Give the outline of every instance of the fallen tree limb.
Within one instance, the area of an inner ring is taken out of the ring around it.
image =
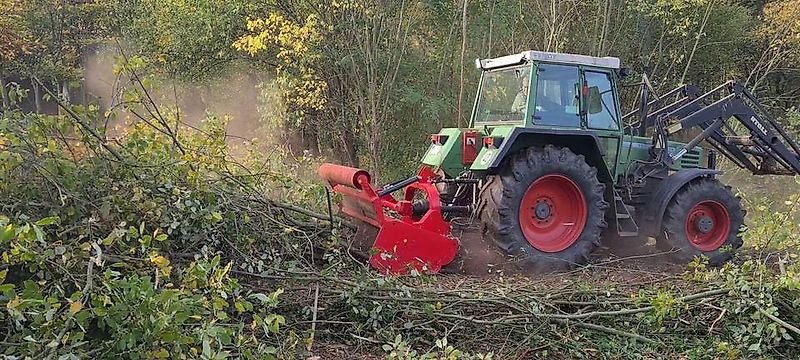
[[[756,305],[756,309],[771,320],[777,323],[787,329],[795,333],[796,334],[800,335],[800,329],[793,325],[767,312],[762,308]]]
[[[566,325],[571,325],[593,330],[599,331],[615,335],[633,338],[633,339],[653,344],[660,344],[660,342],[653,340],[637,334],[615,329],[599,325],[584,322],[576,321],[570,321],[562,319],[553,319],[554,322],[560,323]]]

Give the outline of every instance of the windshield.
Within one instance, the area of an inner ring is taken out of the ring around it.
[[[475,115],[475,122],[523,121],[528,102],[528,90],[530,71],[530,66],[516,67],[484,72]]]

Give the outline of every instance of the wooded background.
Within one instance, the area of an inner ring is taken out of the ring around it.
[[[356,233],[333,212],[315,167],[324,160],[366,167],[385,182],[405,177],[415,169],[433,131],[467,123],[478,76],[472,60],[534,49],[619,57],[634,71],[648,74],[660,92],[691,81],[708,89],[734,77],[745,81],[794,136],[800,127],[800,1],[742,2],[715,0],[559,1],[389,0],[110,0],[104,1],[0,0],[0,359],[343,359],[436,360],[652,358],[709,359],[798,358],[800,347],[800,197],[797,180],[727,172],[723,181],[732,184],[748,213],[743,247],[727,265],[710,269],[702,258],[688,264],[669,262],[667,252],[621,258],[599,255],[586,266],[564,274],[515,273],[506,257],[473,273],[381,277],[353,250]],[[623,109],[630,108],[639,79],[632,75],[623,92]],[[462,237],[465,248],[480,248],[479,238]]]
[[[408,170],[425,148],[426,135],[442,127],[467,124],[479,73],[472,65],[475,58],[495,57],[530,49],[618,57],[636,73],[646,72],[662,92],[689,81],[709,88],[729,79],[742,79],[779,118],[796,111],[800,99],[800,4],[797,0],[761,1],[691,0],[582,1],[430,0],[378,1],[353,0],[253,1],[174,0],[104,1],[3,0],[0,60],[3,107],[9,107],[10,83],[32,91],[21,106],[40,112],[54,112],[58,109],[29,77],[37,76],[67,102],[80,104],[112,96],[110,86],[97,86],[100,79],[110,84],[110,63],[120,48],[146,65],[146,71],[180,86],[173,99],[190,115],[210,110],[231,113],[245,134],[278,138],[297,154],[307,151],[349,164],[369,168],[388,181]],[[213,104],[226,101],[237,104],[220,109]],[[269,131],[252,133],[263,124],[270,124]],[[640,79],[633,75],[628,83],[635,85]]]

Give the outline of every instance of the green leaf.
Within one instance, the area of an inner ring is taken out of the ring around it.
[[[168,235],[166,234],[160,234],[155,237],[155,240],[160,242],[164,241],[168,239]]]
[[[255,294],[251,294],[247,297],[251,297],[256,299],[262,302],[263,303],[267,303],[269,299],[268,296],[262,293],[253,293]]]
[[[279,331],[280,326],[285,324],[286,323],[285,319],[282,315],[274,314],[269,314],[265,320],[266,320],[269,330],[272,333],[277,334]]]
[[[11,224],[7,224],[5,228],[0,231],[0,243],[4,243],[8,241],[14,237],[15,233],[15,227]]]
[[[128,230],[128,236],[132,238],[138,238],[139,236],[139,232],[136,227],[132,226],[130,226]]]
[[[105,246],[108,246],[112,244],[118,238],[118,234],[117,231],[111,231],[111,232],[108,236],[103,239],[101,243]]]
[[[36,235],[36,238],[38,242],[40,242],[44,243],[46,238],[46,236],[45,234],[39,226],[35,225],[32,227]]]
[[[269,295],[269,302],[274,305],[275,303],[276,305],[278,301],[278,297],[285,291],[281,288],[279,288]]]
[[[209,338],[204,338],[202,344],[202,352],[203,356],[208,357],[212,356],[211,355],[211,350],[210,343],[208,339]]]
[[[165,359],[169,358],[169,353],[166,349],[162,348],[161,348],[153,354],[154,357],[158,359]]]

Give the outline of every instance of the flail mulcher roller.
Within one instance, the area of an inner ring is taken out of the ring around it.
[[[657,248],[672,249],[675,257],[687,261],[704,254],[712,265],[727,261],[742,244],[739,232],[745,217],[738,198],[718,180],[717,158],[720,154],[736,165],[758,175],[800,174],[800,148],[741,83],[731,80],[706,93],[689,84],[658,96],[644,74],[636,111],[623,115],[620,110],[619,83],[627,74],[616,58],[531,51],[475,62],[482,74],[469,128],[446,128],[433,135],[418,175],[381,187],[374,186],[367,171],[330,164],[322,165],[320,174],[343,199],[341,211],[379,229],[370,263],[384,273],[404,273],[411,269],[436,272],[455,259],[460,240],[453,236],[448,219],[460,215],[480,222],[482,241],[491,242],[532,269],[567,269],[585,263],[603,240],[614,247],[637,248],[655,237]],[[684,142],[672,141],[679,136]]]

